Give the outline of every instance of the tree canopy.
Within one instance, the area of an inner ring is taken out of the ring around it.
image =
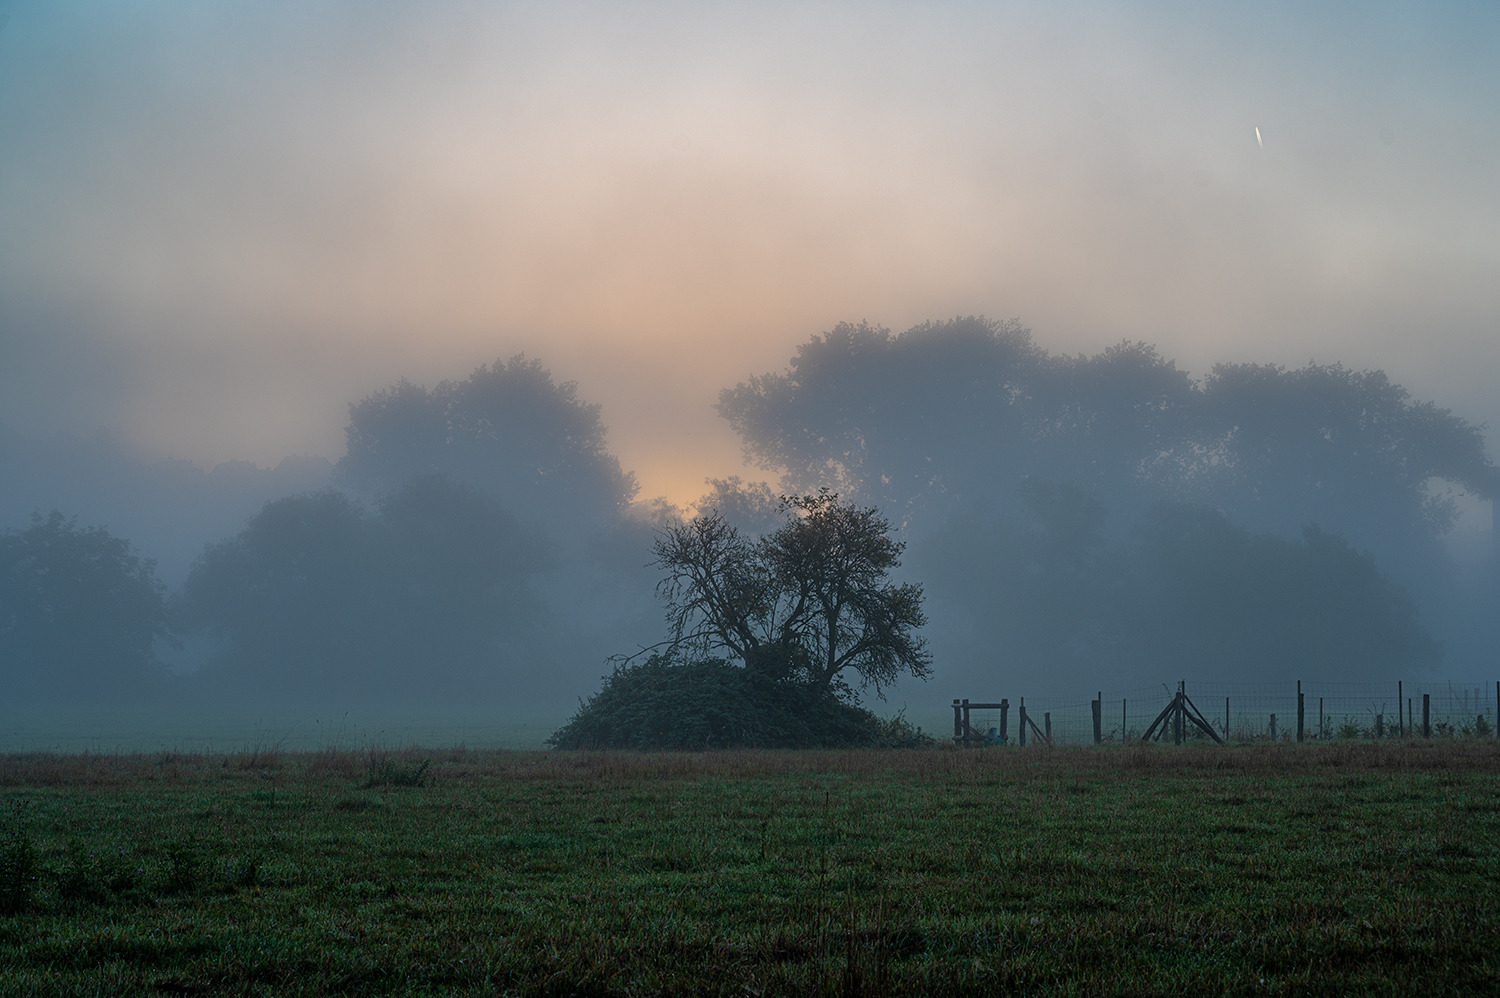
[[[1493,496],[1496,470],[1486,460],[1482,430],[1429,403],[1415,401],[1381,371],[1357,372],[1338,365],[1314,365],[1292,370],[1273,365],[1220,364],[1205,378],[1196,406],[1196,419],[1164,463],[1172,469],[1164,478],[1197,503],[1212,505],[1245,525],[1274,530],[1312,521],[1373,543],[1394,533],[1406,535],[1408,545],[1449,531],[1456,509],[1450,496],[1428,491],[1434,478],[1455,483],[1482,496]]]
[[[1106,501],[1120,523],[1131,523],[1157,502],[1187,502],[1210,506],[1251,527],[1291,534],[1310,521],[1381,550],[1410,551],[1444,532],[1452,524],[1453,504],[1428,488],[1436,478],[1489,497],[1497,480],[1479,428],[1430,403],[1417,402],[1381,372],[1356,372],[1331,364],[1289,370],[1275,365],[1220,364],[1200,384],[1145,344],[1124,343],[1091,357],[1049,356],[1018,323],[969,318],[919,325],[897,336],[884,328],[844,324],[800,346],[787,371],[760,375],[720,394],[718,410],[740,436],[749,456],[783,472],[783,487],[804,491],[824,485],[928,523],[954,509],[984,505],[1013,508],[1020,483],[1031,478],[1074,485]]]
[[[675,643],[702,655],[724,650],[752,669],[777,678],[795,677],[821,689],[840,689],[846,670],[858,676],[859,685],[880,691],[905,673],[923,679],[931,672],[931,657],[918,631],[925,623],[920,585],[892,581],[904,545],[890,537],[890,525],[876,509],[847,503],[827,492],[783,499],[786,523],[758,541],[751,541],[715,509],[661,533],[654,547],[656,565],[666,573],[657,590],[666,605]]]
[[[136,555],[128,542],[99,527],[83,527],[56,510],[45,517],[36,516],[28,530],[0,532],[0,677],[8,697],[22,700],[30,698],[106,699],[142,690],[165,675],[156,653],[157,643],[175,641],[163,584],[156,580],[153,563]]]
[[[1275,680],[1392,679],[1429,673],[1442,661],[1442,648],[1429,634],[1410,595],[1382,574],[1371,557],[1312,524],[1292,539],[1240,528],[1216,511],[1184,504],[1153,507],[1127,538],[1113,542],[1104,535],[1104,507],[1076,487],[1030,482],[1020,515],[987,510],[958,513],[930,536],[919,562],[937,598],[956,610],[966,624],[970,652],[1007,671],[1069,685],[1104,676],[1187,676],[1202,680],[1237,681],[1251,676]]]
[[[1193,674],[1219,670],[1238,626],[1264,636],[1287,635],[1294,619],[1317,631],[1318,664],[1304,658],[1305,676],[1324,675],[1351,649],[1363,647],[1359,619],[1386,637],[1363,658],[1362,675],[1426,668],[1437,655],[1426,628],[1440,622],[1474,654],[1476,635],[1488,632],[1477,600],[1456,598],[1457,579],[1440,542],[1455,524],[1457,493],[1500,499],[1500,474],[1488,460],[1482,429],[1429,402],[1417,400],[1383,373],[1328,365],[1219,364],[1197,381],[1147,344],[1125,342],[1088,357],[1049,354],[1019,324],[968,317],[916,326],[898,335],[872,324],[841,324],[801,345],[784,371],[760,374],[720,393],[718,411],[741,437],[747,457],[778,473],[782,490],[804,492],[825,486],[887,510],[899,524],[934,599],[935,643],[971,668],[991,670],[1002,661],[1033,675],[1156,674],[1163,665],[1127,634],[1128,615],[1148,612],[1125,597],[1176,585],[1212,564],[1164,560],[1163,508],[1210,510],[1227,533],[1192,531],[1184,545],[1220,544],[1222,579],[1286,587],[1292,572],[1347,571],[1349,585],[1367,568],[1381,583],[1354,587],[1361,608],[1315,601],[1331,615],[1321,628],[1288,603],[1245,601],[1200,633]],[[1370,615],[1383,605],[1392,616],[1392,630],[1381,630]],[[1167,629],[1181,638],[1194,624],[1183,618]]]
[[[220,667],[232,675],[295,691],[352,693],[371,698],[392,694],[438,697],[493,687],[503,677],[501,666],[532,638],[540,613],[529,587],[533,578],[550,564],[548,547],[520,526],[489,496],[436,475],[412,479],[403,488],[380,500],[374,513],[335,490],[290,497],[267,504],[237,536],[208,547],[190,574],[180,603],[186,623],[217,636],[222,646]]]
[[[608,451],[599,406],[578,400],[575,382],[556,383],[539,361],[517,356],[506,362],[480,366],[464,381],[443,381],[431,390],[404,379],[351,405],[346,454],[336,468],[341,481],[371,493],[391,491],[416,476],[441,474],[492,494],[509,510],[523,518],[573,522],[616,515],[637,493],[636,481]]]
[[[1173,675],[1205,675],[1220,678],[1331,679],[1357,676],[1363,679],[1392,679],[1429,673],[1442,662],[1442,649],[1421,624],[1417,607],[1406,591],[1383,576],[1370,556],[1357,551],[1343,539],[1309,524],[1295,540],[1238,528],[1219,513],[1194,507],[1162,506],[1153,511],[1139,531],[1121,629],[1122,651],[1139,666],[1152,665]]]

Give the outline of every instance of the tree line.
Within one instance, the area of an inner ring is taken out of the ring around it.
[[[544,691],[549,674],[566,674],[569,697],[605,654],[672,638],[683,659],[803,679],[848,699],[914,675],[1020,675],[1067,680],[1106,675],[1282,676],[1401,675],[1436,668],[1451,634],[1432,630],[1442,600],[1458,591],[1439,541],[1454,523],[1454,489],[1493,498],[1496,480],[1480,429],[1374,373],[1324,366],[1220,365],[1197,381],[1146,345],[1125,343],[1093,356],[1052,356],[1016,323],[969,318],[918,326],[898,335],[870,325],[842,325],[803,344],[784,371],[759,375],[721,393],[717,407],[776,484],[715,480],[692,514],[638,499],[635,479],[609,451],[600,410],[534,360],[515,358],[429,388],[401,380],[353,404],[332,487],[271,499],[235,533],[206,545],[174,593],[125,539],[55,512],[0,534],[0,666],[7,689],[25,698],[155,693],[186,681],[163,667],[177,641],[201,651],[193,682],[217,689],[305,694],[455,698],[521,688]],[[885,643],[861,646],[863,628],[817,632],[818,593],[782,585],[822,525],[860,526],[866,555],[888,577]],[[692,579],[708,558],[742,588],[709,615],[709,592]],[[917,622],[932,619],[930,646]]]

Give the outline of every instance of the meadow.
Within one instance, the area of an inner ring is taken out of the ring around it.
[[[1500,991],[1500,747],[1487,740],[1424,742],[832,752],[649,754],[443,750],[116,754],[9,754],[0,759],[0,995],[653,994],[1478,994]]]

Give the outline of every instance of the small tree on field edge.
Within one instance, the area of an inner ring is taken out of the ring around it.
[[[852,702],[856,691],[845,675],[880,695],[903,674],[923,678],[931,673],[931,657],[918,630],[924,623],[921,586],[891,580],[904,545],[890,537],[890,524],[873,508],[860,508],[825,491],[781,501],[788,522],[760,540],[751,540],[715,510],[661,532],[654,546],[655,564],[665,572],[658,589],[673,635],[642,664],[620,663],[605,684],[549,742],[559,748],[633,748],[822,747],[864,745],[915,745],[931,742],[900,719],[888,723]]]

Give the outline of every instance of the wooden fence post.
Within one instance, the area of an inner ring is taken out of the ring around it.
[[[1430,715],[1430,694],[1424,692],[1422,699],[1423,703],[1423,738],[1431,738]]]
[[[1094,729],[1094,743],[1097,745],[1102,743],[1102,690],[1099,695],[1092,703],[1092,717]]]
[[[1300,680],[1297,681],[1297,708],[1296,739],[1300,744],[1304,739],[1304,695],[1302,691],[1302,684]]]
[[[1027,715],[1023,697],[1020,698],[1019,707],[1018,725],[1019,729],[1019,746],[1024,748],[1026,744]]]
[[[1000,705],[1000,716],[999,733],[1001,744],[1008,744],[1007,737],[1008,711],[1009,705],[1008,698],[1002,698]]]
[[[960,741],[964,734],[962,726],[961,713],[961,701],[956,698],[952,702],[954,717],[954,735],[955,741]]]
[[[1184,740],[1185,734],[1185,724],[1183,712],[1180,708],[1179,710],[1175,711],[1173,716],[1174,736],[1174,744],[1180,746]],[[1185,692],[1185,681],[1180,681],[1178,693],[1180,698]]]

